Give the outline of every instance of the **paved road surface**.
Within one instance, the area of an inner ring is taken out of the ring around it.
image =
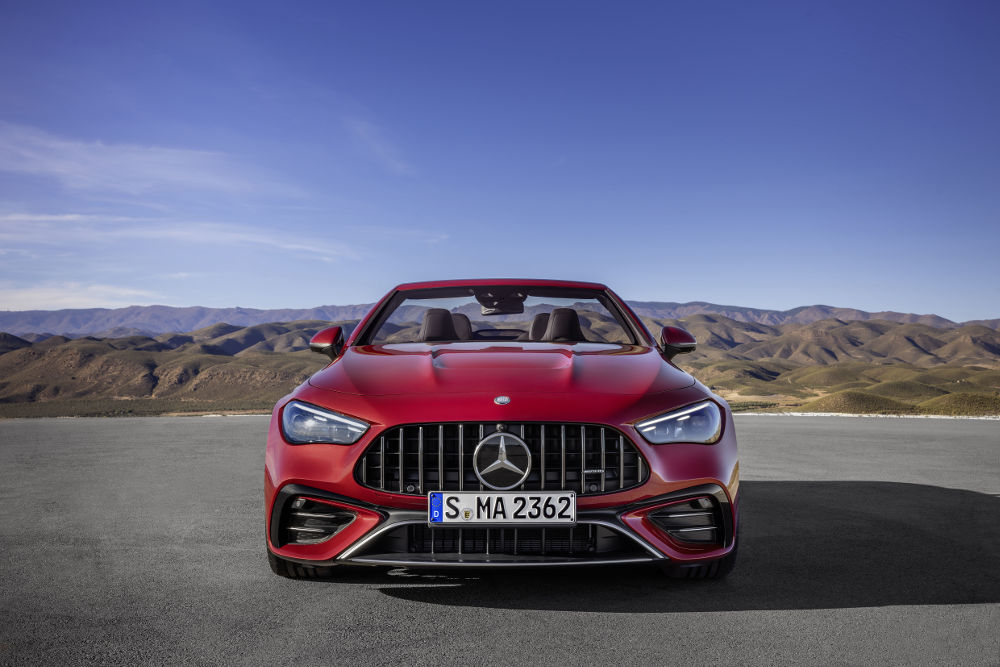
[[[358,664],[470,663],[621,664],[770,664],[903,663],[1000,664],[1000,421],[745,416],[736,421],[742,446],[744,540],[736,572],[725,582],[671,582],[647,567],[448,576],[351,569],[336,583],[295,582],[272,576],[265,562],[262,543],[262,462],[266,417],[20,420],[0,422],[0,663]]]

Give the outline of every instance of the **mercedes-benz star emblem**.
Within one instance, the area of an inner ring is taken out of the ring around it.
[[[508,490],[520,485],[527,479],[531,466],[531,455],[527,444],[518,437],[509,433],[495,432],[483,438],[475,449],[473,457],[473,468],[477,477],[485,486],[495,490]]]

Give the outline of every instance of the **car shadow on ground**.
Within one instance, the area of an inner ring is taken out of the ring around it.
[[[390,597],[439,605],[513,609],[651,613],[697,611],[812,609],[898,605],[1000,603],[1000,497],[975,492],[912,484],[873,482],[745,482],[741,487],[743,525],[739,560],[733,573],[724,581],[679,581],[666,579],[652,565],[529,571],[507,570],[423,574],[415,570],[359,576]]]

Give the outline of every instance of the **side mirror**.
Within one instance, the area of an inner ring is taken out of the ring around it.
[[[336,359],[340,354],[344,345],[344,335],[341,326],[333,326],[321,330],[314,335],[311,339],[309,345],[311,351],[327,355],[332,360]]]
[[[667,326],[663,328],[661,336],[661,342],[663,353],[670,359],[679,354],[689,353],[695,350],[696,346],[696,339],[691,333],[684,329],[677,327]]]

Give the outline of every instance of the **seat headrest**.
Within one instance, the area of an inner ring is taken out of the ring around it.
[[[472,332],[471,321],[467,315],[460,313],[454,313],[451,315],[453,322],[453,324],[457,334],[457,338],[464,341],[472,339]]]
[[[549,313],[540,313],[535,315],[531,323],[528,336],[528,340],[533,341],[542,341],[545,335],[549,321],[550,315]]]
[[[544,337],[544,341],[559,342],[581,342],[586,340],[582,331],[579,316],[573,308],[555,308],[551,312]]]
[[[451,313],[448,310],[440,308],[430,308],[425,314],[419,334],[419,340],[426,342],[454,341],[458,339]]]

